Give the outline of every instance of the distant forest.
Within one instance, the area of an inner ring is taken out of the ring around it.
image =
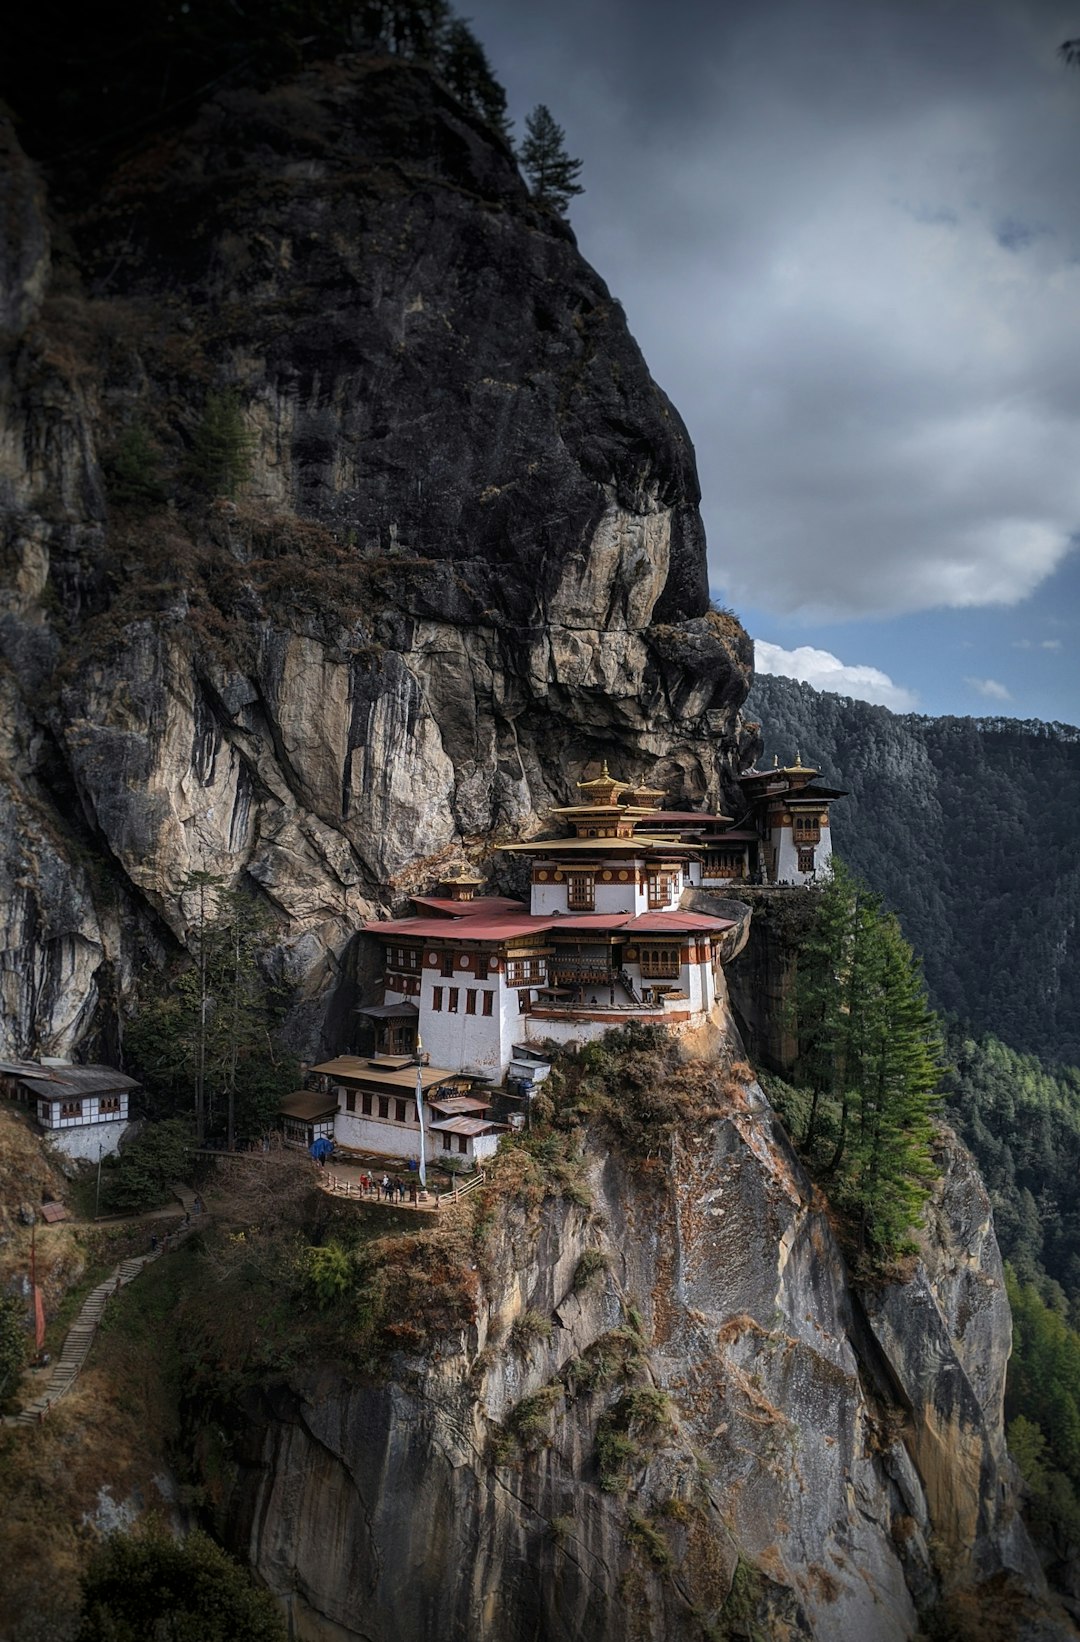
[[[1076,847],[1080,806],[1080,730],[1058,723],[904,715],[779,677],[758,676],[745,708],[746,717],[761,720],[766,762],[791,762],[797,753],[850,795],[832,805],[835,850],[896,910],[907,938],[922,956],[931,1000],[937,1009],[1046,1062],[1080,1063],[1080,853]]]

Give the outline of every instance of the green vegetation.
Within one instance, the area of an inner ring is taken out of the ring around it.
[[[580,1257],[575,1268],[572,1286],[575,1293],[579,1293],[593,1287],[602,1286],[608,1267],[607,1257],[598,1249],[586,1249]]]
[[[510,1346],[517,1356],[526,1357],[534,1345],[548,1340],[552,1332],[552,1320],[531,1308],[527,1308],[514,1322],[510,1331]]]
[[[1037,1526],[1047,1538],[1064,1537],[1075,1545],[1080,1543],[1080,1334],[1045,1304],[1034,1283],[1022,1283],[1007,1268],[1007,1283],[1014,1324],[1013,1354],[1010,1361],[1006,1402],[1008,1444],[1031,1490],[1031,1513]]]
[[[127,1029],[126,1046],[130,1059],[142,1074],[151,1109],[160,1114],[194,1111],[196,1137],[219,1136],[230,1149],[236,1140],[257,1140],[274,1124],[281,1097],[296,1086],[298,1070],[293,1058],[274,1048],[273,1032],[281,1016],[283,998],[260,964],[275,935],[261,904],[242,889],[231,888],[209,873],[194,873],[188,880],[183,897],[189,921],[189,963],[163,983],[161,976],[149,975],[140,983],[135,1015]]]
[[[808,1092],[804,1122],[795,1132],[796,1141],[852,1228],[858,1253],[884,1263],[907,1251],[936,1171],[932,1155],[933,1117],[941,1073],[939,1030],[927,1003],[919,967],[894,918],[882,912],[880,902],[837,862],[834,877],[815,898],[814,917],[797,955],[796,1013],[799,1054],[797,1080]]]
[[[1073,937],[1080,911],[1080,868],[1075,849],[1076,815],[1080,805],[1080,732],[1070,726],[1012,719],[902,716],[870,704],[820,692],[789,679],[757,677],[746,710],[762,721],[767,753],[787,762],[797,753],[821,768],[823,780],[850,793],[832,807],[834,843],[850,866],[895,910],[908,940],[923,957],[929,994],[935,1009],[964,1021],[975,1035],[990,1032],[1014,1049],[1039,1055],[1045,1062],[1080,1065],[1080,946]]]
[[[152,439],[143,420],[135,419],[124,430],[106,467],[110,500],[120,506],[145,512],[164,505],[166,498],[166,491],[161,479],[162,460],[160,449]]]
[[[582,168],[582,161],[569,157],[565,144],[565,134],[545,105],[539,104],[526,118],[526,134],[520,148],[519,159],[535,199],[560,215],[565,215],[571,199],[584,191],[577,179]]]
[[[656,1446],[671,1423],[671,1406],[665,1394],[651,1385],[629,1388],[601,1417],[597,1425],[596,1448],[600,1487],[604,1492],[623,1493],[629,1488],[629,1469],[644,1457],[647,1448]]]
[[[1033,1056],[1020,1054],[989,1036],[976,1040],[952,1023],[946,1033],[948,1068],[943,1086],[949,1119],[972,1152],[991,1197],[998,1241],[1022,1284],[1035,1284],[1046,1304],[1080,1328],[1080,1222],[1074,1208],[1077,1176],[1080,1172],[1080,1070],[1068,1066],[1049,1071]]]
[[[24,1326],[25,1304],[11,1296],[0,1297],[0,1401],[10,1395],[17,1387],[28,1357],[28,1337]]]
[[[254,459],[254,440],[246,425],[240,399],[235,390],[227,389],[207,393],[202,417],[194,433],[188,464],[189,474],[196,487],[210,496],[233,497],[250,478]]]
[[[170,1200],[170,1187],[173,1182],[186,1180],[190,1174],[193,1132],[187,1119],[174,1118],[147,1125],[117,1158],[109,1160],[102,1170],[102,1208],[113,1213],[138,1213],[164,1204]]]
[[[190,114],[194,98],[216,85],[259,84],[295,74],[303,65],[357,50],[422,62],[433,68],[462,103],[505,135],[505,95],[493,77],[486,56],[465,20],[456,17],[446,0],[276,0],[265,0],[257,7],[222,7],[213,0],[187,0],[182,7],[136,4],[136,0],[119,0],[105,15],[68,18],[72,66],[59,87],[43,31],[24,18],[14,18],[0,82],[0,94],[21,113],[31,151],[47,157],[74,148],[83,162],[97,150],[108,150],[143,129],[167,127],[172,120]]]
[[[675,1565],[670,1545],[664,1535],[647,1517],[631,1509],[627,1514],[626,1537],[629,1543],[641,1551],[654,1568],[661,1571],[669,1570]]]
[[[257,1588],[247,1572],[206,1535],[196,1530],[180,1541],[150,1527],[137,1534],[115,1533],[94,1553],[81,1580],[82,1608],[75,1642],[221,1642],[285,1642],[286,1628],[278,1608],[269,1594]]]

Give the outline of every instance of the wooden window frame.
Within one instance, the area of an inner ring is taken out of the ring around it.
[[[573,871],[566,874],[567,890],[567,906],[570,911],[590,912],[595,910],[595,872]]]
[[[373,1097],[370,1092],[361,1092],[361,1109],[362,1115],[368,1116],[372,1116],[372,1105]]]
[[[349,1089],[345,1091],[345,1104],[347,1113],[355,1113],[356,1109],[356,1090]]]
[[[483,1016],[489,1018],[493,1016],[494,993],[489,989],[483,990],[483,1007],[482,1012]]]
[[[459,1013],[459,1002],[460,988],[451,986],[448,990],[447,1009],[449,1013]]]
[[[643,947],[639,949],[639,964],[642,980],[675,980],[681,978],[682,968],[682,958],[681,949],[676,946],[654,947],[656,948]]]
[[[473,1016],[477,1015],[476,1004],[477,992],[475,988],[470,988],[466,990],[466,1005],[465,1014]]]
[[[433,989],[432,1000],[432,1008],[434,1012],[441,1012],[443,1008],[443,1002],[444,988],[436,985]]]

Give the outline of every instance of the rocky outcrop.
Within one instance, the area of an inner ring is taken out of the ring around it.
[[[1018,1514],[1002,1443],[1001,1400],[1009,1334],[1001,1271],[983,1194],[966,1156],[946,1137],[943,1177],[915,1271],[864,1306],[854,1299],[830,1225],[759,1089],[700,1069],[701,1121],[682,1127],[665,1162],[587,1149],[588,1196],[577,1203],[551,1194],[533,1209],[512,1195],[487,1204],[472,1244],[484,1280],[474,1326],[373,1381],[324,1366],[251,1402],[235,1434],[233,1486],[221,1505],[233,1541],[287,1606],[298,1637],[326,1642],[416,1642],[425,1638],[661,1639],[754,1635],[848,1642],[907,1642],[935,1624],[966,1638],[1071,1637],[1069,1625],[1048,1602]]]
[[[738,709],[750,677],[750,644],[734,619],[709,612],[693,450],[677,414],[649,377],[617,302],[579,255],[567,225],[531,204],[506,147],[418,66],[361,58],[310,70],[286,86],[218,91],[186,132],[149,142],[114,172],[93,200],[68,202],[47,286],[48,232],[40,183],[23,159],[8,170],[0,307],[8,346],[0,405],[0,492],[9,543],[0,639],[24,733],[5,768],[10,804],[32,789],[51,837],[28,836],[4,870],[36,885],[8,917],[3,1045],[7,1052],[66,1051],[117,1031],[117,1003],[131,968],[185,942],[184,880],[202,869],[258,886],[280,928],[279,973],[294,985],[293,1039],[313,1047],[360,918],[392,900],[414,863],[465,849],[480,857],[500,832],[535,829],[593,760],[609,755],[628,778],[650,777],[685,798],[721,795],[738,757]],[[127,915],[110,934],[83,879],[91,867]],[[80,859],[63,838],[79,832]]]

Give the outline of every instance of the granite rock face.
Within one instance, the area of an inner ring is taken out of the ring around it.
[[[945,1139],[945,1170],[921,1257],[909,1281],[883,1290],[868,1320],[852,1293],[829,1224],[759,1089],[731,1085],[710,1095],[712,1117],[682,1130],[665,1165],[591,1150],[588,1207],[551,1196],[538,1208],[503,1202],[486,1243],[488,1265],[473,1327],[373,1382],[322,1366],[249,1404],[223,1509],[232,1541],[287,1606],[297,1636],[322,1642],[419,1642],[428,1638],[662,1639],[754,1635],[839,1642],[906,1642],[947,1621],[955,1638],[1068,1638],[1074,1633],[1047,1597],[1020,1518],[1002,1443],[1001,1403],[1010,1327],[985,1195],[961,1149]],[[640,1330],[641,1359],[627,1382],[588,1374],[599,1353],[615,1360],[628,1331]],[[516,1350],[513,1323],[528,1312],[551,1322],[551,1334]],[[604,1256],[605,1279],[581,1287],[578,1262],[587,1251]],[[603,1431],[629,1432],[629,1451],[619,1460],[603,1447]],[[633,1396],[657,1418],[622,1419]],[[525,1437],[501,1452],[491,1441],[510,1429]]]
[[[617,302],[579,254],[567,225],[532,206],[507,149],[418,66],[356,59],[311,70],[285,86],[217,92],[184,132],[145,144],[89,199],[69,198],[49,229],[40,179],[19,155],[6,170],[0,303],[5,358],[0,403],[0,494],[8,543],[0,638],[21,733],[4,770],[11,804],[32,788],[51,838],[28,836],[2,868],[28,884],[5,929],[3,1052],[62,1051],[114,1038],[127,973],[185,942],[183,882],[196,869],[258,884],[280,925],[280,973],[294,984],[293,1041],[315,1049],[327,1001],[349,966],[357,921],[399,897],[416,863],[484,851],[501,832],[535,830],[593,761],[608,755],[626,777],[656,779],[682,798],[723,797],[739,757],[738,709],[750,680],[751,645],[734,619],[709,612],[693,450],[679,417],[649,376]],[[128,914],[107,939],[84,874]],[[225,405],[233,468],[206,437],[214,407]]]

